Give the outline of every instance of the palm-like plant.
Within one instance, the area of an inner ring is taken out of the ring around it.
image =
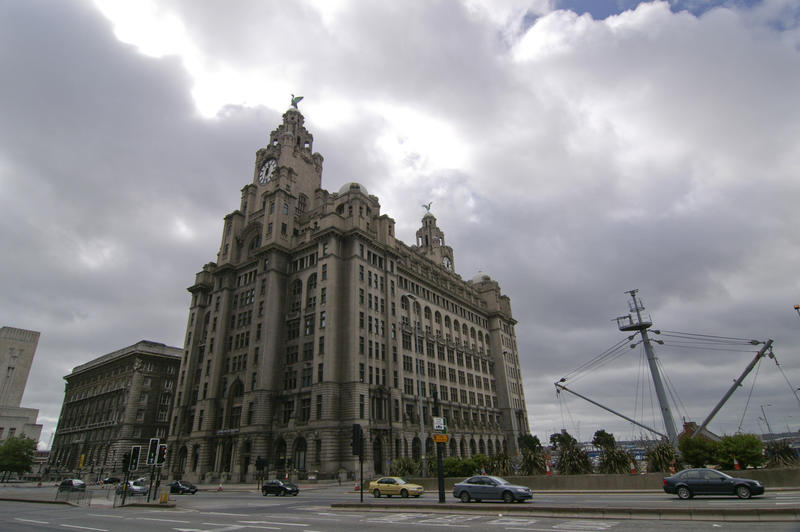
[[[676,462],[677,456],[675,449],[668,441],[662,441],[654,447],[650,448],[647,454],[648,472],[665,472],[669,471],[670,466]]]

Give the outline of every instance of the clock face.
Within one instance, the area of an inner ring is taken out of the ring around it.
[[[263,163],[259,172],[258,181],[261,185],[268,183],[272,178],[277,167],[277,163],[275,159],[271,158]]]
[[[449,257],[444,257],[443,260],[443,265],[446,269],[451,270],[452,270],[452,263]]]

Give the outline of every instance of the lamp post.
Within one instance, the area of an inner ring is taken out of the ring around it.
[[[419,413],[420,435],[421,441],[420,452],[422,472],[422,476],[426,477],[426,442],[424,424],[424,411],[422,402],[423,392],[423,384],[420,375],[420,371],[424,371],[424,365],[420,368],[419,361],[416,356],[419,337],[419,313],[417,299],[415,295],[411,294],[405,294],[413,308],[415,320],[413,324],[414,336],[414,343],[413,347],[415,364],[415,369],[418,392],[418,405]]]

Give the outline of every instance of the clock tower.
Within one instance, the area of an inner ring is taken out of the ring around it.
[[[450,272],[454,271],[453,249],[445,244],[444,234],[437,225],[435,216],[428,210],[422,219],[422,227],[416,232],[417,250],[430,259],[443,267]],[[429,208],[429,205],[423,207]]]

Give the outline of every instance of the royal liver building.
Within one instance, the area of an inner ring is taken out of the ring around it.
[[[321,188],[322,156],[313,152],[313,137],[304,126],[304,116],[294,107],[287,110],[265,147],[257,150],[252,181],[243,187],[239,208],[225,217],[217,260],[204,266],[189,289],[192,296],[169,440],[171,476],[202,482],[255,480],[257,456],[266,460],[266,474],[326,478],[350,475],[359,468],[350,444],[353,423],[362,424],[365,440],[365,475],[387,474],[392,460],[405,455],[417,459],[436,456],[432,435],[433,395],[437,394],[449,437],[445,456],[516,454],[518,436],[529,432],[519,359],[509,297],[502,294],[498,283],[485,274],[466,281],[454,272],[454,255],[428,206],[412,247],[395,238],[395,220],[380,212],[379,200],[358,183],[349,183],[333,193]]]

